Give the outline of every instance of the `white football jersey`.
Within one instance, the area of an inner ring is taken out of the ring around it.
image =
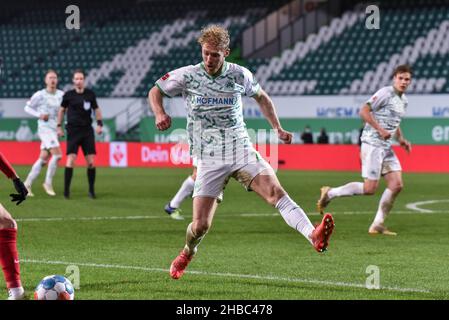
[[[45,88],[36,92],[26,104],[25,109],[26,112],[34,116],[39,117],[43,114],[48,114],[49,116],[48,122],[40,119],[38,121],[38,131],[42,132],[45,131],[56,131],[57,127],[57,117],[58,111],[61,105],[62,99],[64,93],[62,90],[58,90],[54,93],[49,93]]]
[[[385,141],[372,126],[366,123],[362,134],[361,141],[368,144],[379,147],[387,148],[391,147],[392,140],[401,121],[406,112],[408,101],[404,93],[400,97],[396,92],[392,86],[382,87],[365,103],[371,106],[371,111],[373,116],[380,126],[391,133],[391,138]]]
[[[186,103],[187,111],[187,128],[192,155],[218,152],[222,153],[226,148],[226,153],[232,153],[236,145],[251,145],[243,118],[242,105],[242,95],[255,96],[261,87],[248,69],[233,63],[229,63],[225,61],[221,73],[216,76],[211,76],[205,71],[203,63],[183,67],[169,72],[158,80],[156,84],[165,95],[171,97],[181,94]]]

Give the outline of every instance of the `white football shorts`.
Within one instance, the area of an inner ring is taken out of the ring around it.
[[[50,131],[47,131],[43,132],[39,132],[38,134],[41,141],[41,144],[40,149],[43,150],[54,148],[56,148],[60,146],[58,139],[57,133],[55,132]]]
[[[379,180],[381,176],[394,171],[402,171],[402,168],[398,159],[392,148],[386,148],[376,147],[362,142],[361,149],[362,172],[362,176],[364,179],[375,180]]]
[[[214,162],[207,159],[198,159],[197,176],[192,197],[201,196],[217,198],[218,202],[222,201],[223,196],[223,192],[230,178],[232,177],[242,184],[246,189],[247,191],[251,191],[250,185],[255,177],[264,171],[266,174],[275,175],[274,171],[267,161],[263,159],[257,151],[252,146],[248,148],[248,152],[240,152],[236,154],[234,160],[229,163],[225,162]]]

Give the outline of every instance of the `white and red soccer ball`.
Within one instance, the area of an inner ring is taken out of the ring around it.
[[[74,289],[72,283],[66,277],[59,275],[50,275],[43,278],[36,288],[34,294],[34,300],[74,300]]]

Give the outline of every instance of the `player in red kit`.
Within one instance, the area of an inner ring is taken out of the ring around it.
[[[24,290],[21,283],[19,261],[17,249],[17,224],[8,211],[0,204],[0,264],[2,268],[8,290],[9,296],[8,300],[20,300],[24,298]],[[11,200],[18,205],[25,200],[28,192],[25,186],[7,160],[0,152],[0,169],[8,178],[13,180],[14,186],[18,194],[10,194]]]

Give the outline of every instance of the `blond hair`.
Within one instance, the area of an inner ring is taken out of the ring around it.
[[[58,73],[53,69],[48,69],[45,74],[45,78],[49,73],[54,73],[57,77],[58,75]]]
[[[201,34],[197,41],[201,45],[207,43],[218,48],[222,50],[228,50],[230,43],[230,38],[229,34],[227,30],[221,26],[217,25],[210,25],[205,27],[201,30]]]

